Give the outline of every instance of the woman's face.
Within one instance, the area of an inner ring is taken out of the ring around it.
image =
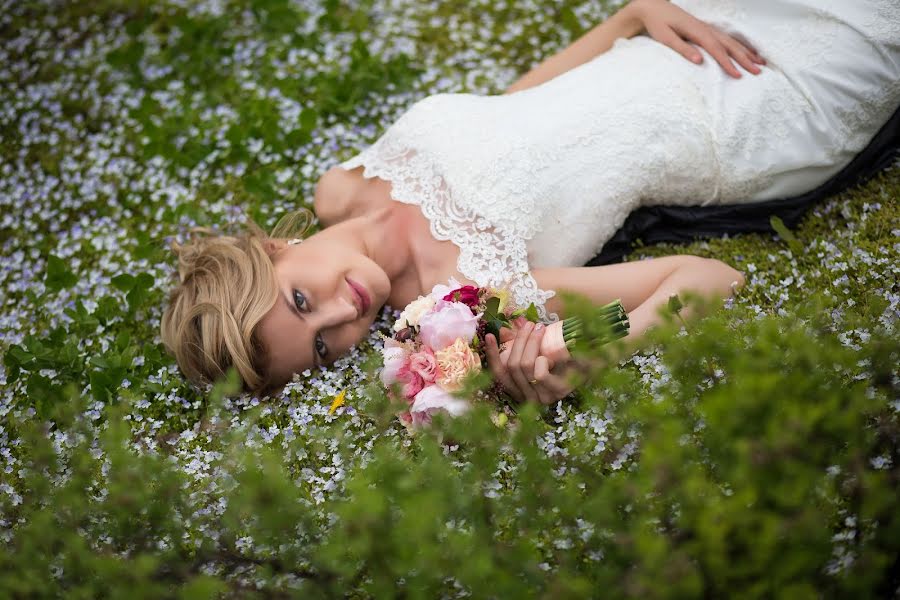
[[[332,229],[325,229],[298,244],[290,245],[279,239],[272,257],[279,296],[274,306],[260,322],[258,331],[262,342],[269,352],[272,375],[276,381],[289,381],[293,374],[320,365],[329,365],[368,335],[370,327],[390,294],[390,280],[381,267],[367,256],[359,239],[334,234]]]

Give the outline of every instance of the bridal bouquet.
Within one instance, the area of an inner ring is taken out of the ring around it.
[[[394,325],[392,337],[384,337],[383,358],[384,364],[380,377],[391,398],[396,400],[398,391],[406,403],[406,409],[397,415],[408,430],[430,424],[432,416],[440,410],[457,417],[468,410],[470,402],[453,394],[462,390],[464,380],[486,368],[485,335],[492,332],[499,341],[500,329],[523,317],[533,322],[538,322],[538,313],[534,303],[523,309],[509,303],[509,290],[463,285],[451,277],[448,285],[437,284],[429,295],[421,296],[406,307]],[[541,342],[540,353],[555,362],[569,358],[569,349],[582,334],[582,322],[576,317],[549,325]],[[624,337],[628,332],[628,319],[619,300],[600,308],[598,315],[608,326],[602,343]]]

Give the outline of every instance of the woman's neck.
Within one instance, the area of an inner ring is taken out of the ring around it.
[[[387,276],[391,283],[391,292],[386,302],[393,308],[402,308],[407,303],[424,293],[424,284],[420,273],[422,253],[417,252],[409,222],[409,216],[402,203],[394,202],[390,205],[377,205],[365,213],[338,222],[326,228],[323,232],[340,239],[341,243],[357,247],[359,251],[379,266]]]
[[[432,236],[429,223],[418,206],[397,201],[391,198],[391,183],[376,177],[357,181],[353,188],[347,190],[349,203],[356,207],[366,207],[333,227],[346,227],[348,234],[362,241],[363,250],[369,258],[379,265],[391,281],[391,291],[387,303],[393,308],[402,308],[420,296],[430,292],[435,283],[445,282],[451,274],[462,281],[456,267],[459,250],[451,241],[438,241]]]

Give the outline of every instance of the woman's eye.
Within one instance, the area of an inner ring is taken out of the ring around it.
[[[324,360],[328,353],[328,349],[323,340],[321,334],[317,334],[315,341],[315,349],[321,360]],[[295,303],[300,310],[304,311],[303,305],[307,303],[305,296],[300,292],[294,289],[294,297]]]
[[[320,358],[324,360],[328,354],[328,350],[320,334],[317,335],[315,344],[316,346],[316,351],[319,355]]]
[[[303,310],[302,305],[306,303],[306,299],[304,295],[300,292],[294,289],[294,296],[295,304],[301,311]]]

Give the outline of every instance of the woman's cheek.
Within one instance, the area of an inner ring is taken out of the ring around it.
[[[368,326],[361,326],[357,324],[348,324],[348,326],[334,336],[333,343],[328,343],[328,337],[326,340],[332,360],[336,360],[346,355],[352,347],[356,346],[367,337],[369,331]]]

